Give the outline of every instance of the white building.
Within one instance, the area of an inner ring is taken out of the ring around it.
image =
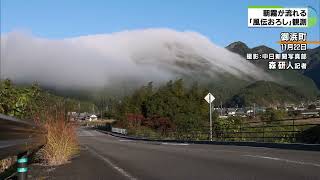
[[[89,117],[89,121],[92,121],[97,120],[97,116],[96,115],[92,115]]]

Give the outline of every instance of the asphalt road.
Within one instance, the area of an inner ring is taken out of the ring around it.
[[[106,172],[103,176],[97,172],[92,179],[110,179],[114,180],[121,179],[137,179],[148,180],[159,179],[164,180],[168,179],[173,180],[186,180],[190,179],[194,180],[211,179],[222,180],[226,179],[231,180],[249,180],[253,179],[272,180],[283,180],[287,179],[294,180],[301,180],[305,179],[312,180],[320,179],[320,152],[291,150],[236,146],[212,145],[181,144],[169,143],[161,143],[138,141],[127,140],[110,136],[90,129],[80,129],[78,133],[81,145],[86,149],[89,154],[95,157],[97,161],[89,161],[82,166],[94,168],[99,172]]]

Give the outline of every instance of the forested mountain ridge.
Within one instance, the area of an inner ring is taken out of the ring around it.
[[[307,54],[307,71],[283,70],[268,70],[268,60],[258,60],[254,61],[252,60],[247,60],[260,67],[275,78],[277,83],[282,84],[285,86],[291,86],[301,93],[307,94],[309,96],[317,96],[318,93],[319,95],[320,76],[319,72],[320,68],[320,47],[312,49],[308,49]],[[265,53],[280,53],[275,50],[266,46],[258,46],[253,48],[249,48],[245,43],[239,41],[230,44],[225,48],[231,51],[238,54],[244,58],[246,58],[246,53],[258,53],[260,54]]]

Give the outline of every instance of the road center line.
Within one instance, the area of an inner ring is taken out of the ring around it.
[[[132,142],[134,140],[121,139],[119,139],[119,141],[124,142]]]
[[[116,170],[121,174],[131,180],[138,180],[138,179],[134,177],[127,172],[123,169],[116,165],[107,158],[106,158],[98,153],[94,150],[88,147],[87,147],[90,152],[95,155],[101,159],[109,165]]]
[[[165,142],[160,144],[167,145],[178,145],[183,146],[190,145],[186,143],[167,143]]]
[[[241,155],[243,156],[256,158],[267,159],[271,160],[280,161],[284,162],[297,164],[304,165],[308,165],[313,166],[320,167],[320,164],[306,162],[300,161],[296,161],[292,160],[284,159],[273,157],[264,156],[254,155]]]

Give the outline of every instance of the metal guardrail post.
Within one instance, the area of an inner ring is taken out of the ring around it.
[[[17,179],[20,180],[25,180],[27,179],[28,163],[28,158],[26,153],[22,154],[19,154],[17,158]]]
[[[241,142],[243,139],[242,126],[242,122],[240,122],[240,132]]]
[[[293,123],[292,121],[293,125],[293,141],[295,142],[296,141],[295,132],[295,119],[293,117]]]
[[[263,120],[262,123],[263,129],[262,127],[263,131],[263,142],[265,142],[265,122]]]

